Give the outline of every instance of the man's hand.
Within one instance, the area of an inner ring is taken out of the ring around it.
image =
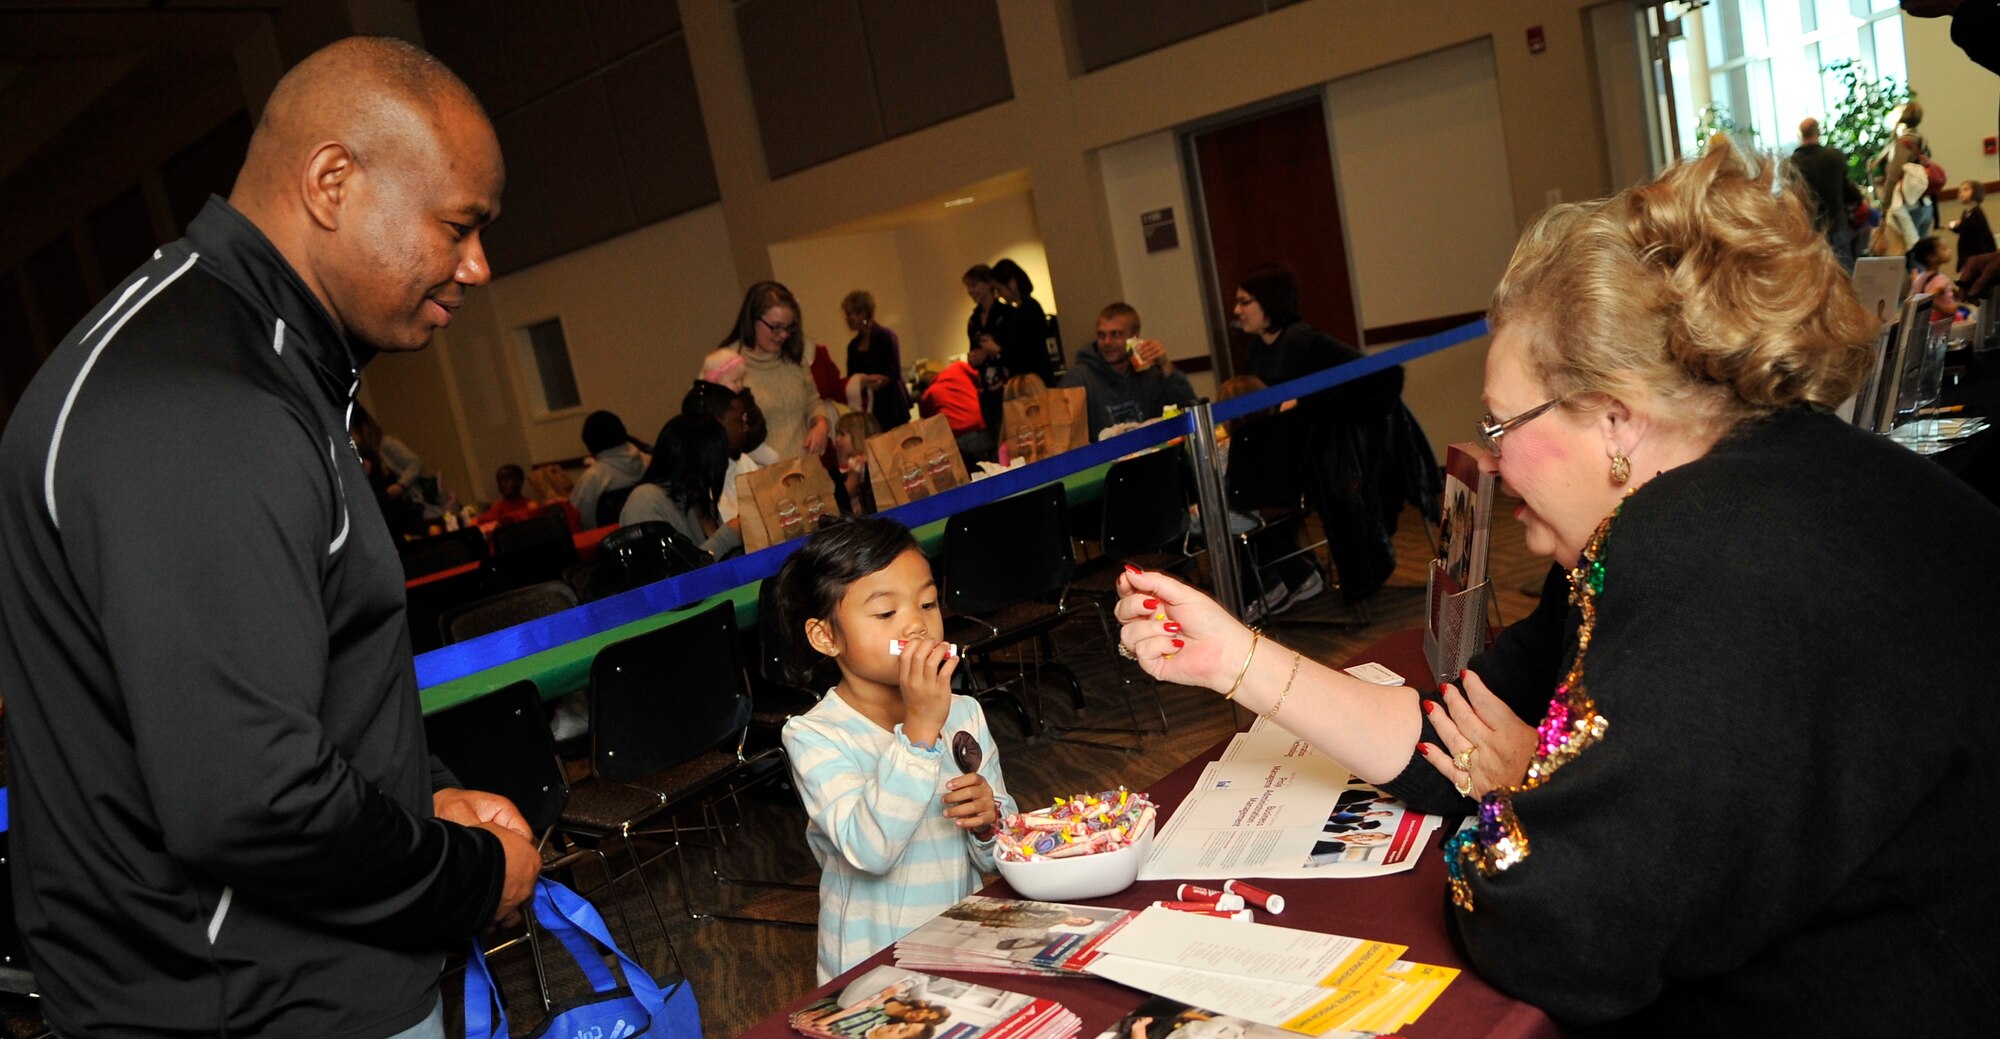
[[[518,910],[533,894],[541,863],[539,851],[533,842],[512,829],[494,822],[481,822],[474,827],[491,832],[501,843],[505,856],[503,888],[494,916],[494,924],[510,925],[518,919]]]
[[[492,824],[512,831],[531,844],[536,837],[516,806],[508,798],[488,792],[445,787],[433,793],[434,814],[438,818],[464,826],[475,827],[485,824]]]
[[[1156,368],[1164,374],[1172,371],[1171,362],[1168,358],[1166,349],[1163,344],[1156,340],[1146,339],[1137,339],[1132,341],[1131,346],[1135,368],[1142,369]]]

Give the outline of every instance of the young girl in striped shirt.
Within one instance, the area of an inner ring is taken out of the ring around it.
[[[891,519],[848,519],[815,533],[779,572],[778,605],[797,660],[837,664],[840,680],[813,709],[786,722],[782,739],[809,818],[807,839],[821,867],[817,976],[823,983],[895,941],[981,885],[981,872],[993,869],[991,826],[1016,807],[1005,787],[994,743],[977,700],[951,693],[950,680],[958,661],[942,638],[942,616],[930,563],[906,528]],[[984,753],[977,772],[960,775],[949,746],[959,732],[970,733]]]

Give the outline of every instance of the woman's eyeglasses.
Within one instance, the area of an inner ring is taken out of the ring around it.
[[[795,323],[789,324],[777,324],[758,317],[758,322],[763,325],[773,333],[782,337],[788,337],[798,330],[799,326]]]
[[[1554,398],[1503,422],[1496,422],[1490,412],[1484,414],[1476,438],[1481,447],[1497,458],[1501,453],[1499,442],[1504,435],[1542,414],[1562,402],[1562,398]]]

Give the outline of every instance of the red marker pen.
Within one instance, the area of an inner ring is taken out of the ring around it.
[[[1239,895],[1231,894],[1221,891],[1188,884],[1180,884],[1177,889],[1177,896],[1181,901],[1175,905],[1184,904],[1197,905],[1210,909],[1232,911],[1245,908],[1245,900]]]
[[[1275,914],[1283,913],[1285,902],[1284,897],[1242,881],[1231,879],[1223,882],[1223,891],[1241,896],[1247,903]]]
[[[1154,906],[1187,913],[1227,919],[1238,922],[1253,922],[1253,912],[1247,908],[1230,911],[1216,910],[1205,903],[1181,903],[1158,901]]]

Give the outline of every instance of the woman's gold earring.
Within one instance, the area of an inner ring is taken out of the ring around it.
[[[1620,453],[1614,455],[1611,461],[1610,472],[1610,479],[1614,485],[1623,485],[1628,481],[1631,475],[1631,465],[1629,459]]]

